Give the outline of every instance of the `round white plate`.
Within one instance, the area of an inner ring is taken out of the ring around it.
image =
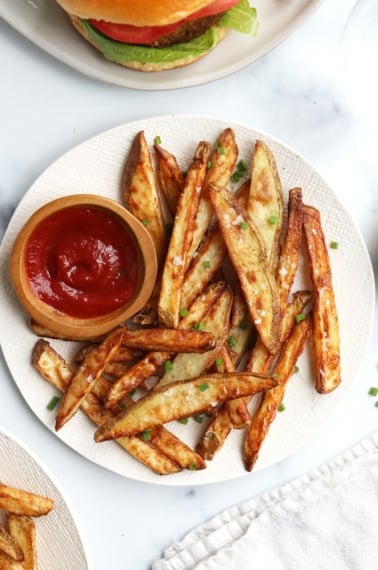
[[[89,565],[82,541],[70,508],[57,483],[53,480],[52,476],[36,455],[21,442],[7,431],[0,429],[0,481],[7,485],[40,495],[49,497],[54,500],[54,508],[45,516],[35,517],[38,564],[39,570],[50,570],[54,568],[61,568],[67,570],[87,570]]]
[[[253,38],[232,31],[212,53],[193,65],[176,70],[154,73],[145,73],[126,69],[118,65],[108,62],[74,30],[65,13],[54,0],[2,0],[0,4],[0,16],[27,38],[58,59],[84,74],[94,78],[129,88],[145,90],[165,90],[198,85],[224,77],[243,68],[256,60],[278,44],[297,28],[315,9],[322,0],[256,0],[250,3],[257,8],[260,26],[257,37]]]
[[[264,444],[255,470],[267,467],[282,459],[303,445],[332,413],[352,383],[369,342],[374,302],[374,282],[369,256],[359,233],[346,212],[331,190],[313,168],[293,151],[271,137],[248,127],[210,118],[190,116],[167,116],[134,122],[114,128],[83,143],[62,156],[41,175],[29,190],[19,205],[7,229],[0,252],[0,270],[3,277],[0,288],[0,305],[3,309],[0,324],[0,339],[5,358],[16,383],[30,407],[44,424],[54,432],[54,414],[45,408],[55,391],[31,368],[30,357],[36,338],[29,329],[27,317],[19,305],[8,277],[8,264],[11,247],[18,232],[31,213],[51,199],[73,193],[98,193],[120,200],[120,179],[125,158],[136,133],[143,129],[148,142],[152,144],[156,135],[161,136],[162,145],[175,154],[181,167],[185,169],[192,157],[198,141],[202,139],[214,143],[219,133],[228,125],[235,130],[240,157],[249,164],[256,138],[261,138],[270,146],[276,158],[286,198],[289,189],[296,186],[303,187],[304,201],[320,209],[327,242],[336,241],[340,243],[338,250],[330,249],[330,254],[341,332],[342,384],[337,390],[327,396],[317,394],[312,384],[310,354],[307,348],[299,362],[300,371],[290,380],[285,399],[286,411],[277,417]],[[159,477],[130,457],[114,442],[94,443],[94,427],[80,411],[56,435],[74,449],[92,461],[129,478],[167,485],[193,485],[231,479],[245,474],[241,456],[241,431],[232,433],[224,447],[204,471],[185,472],[165,477]],[[202,427],[192,421],[184,427],[176,421],[170,428],[194,446]],[[51,341],[52,345],[68,359],[77,347],[60,341]]]

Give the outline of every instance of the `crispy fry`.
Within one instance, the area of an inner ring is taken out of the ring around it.
[[[232,425],[229,414],[224,404],[222,404],[214,417],[208,425],[205,431],[202,435],[196,447],[196,451],[206,460],[212,460],[217,452],[220,450],[232,429]]]
[[[54,503],[52,499],[16,488],[0,483],[0,508],[9,512],[21,515],[31,516],[35,517],[44,515],[51,511],[54,505]]]
[[[61,391],[65,391],[74,374],[62,357],[45,341],[39,340],[36,344],[33,353],[33,363],[35,367],[44,379]],[[117,443],[126,451],[136,459],[151,469],[158,474],[163,475],[180,471],[181,469],[179,465],[170,459],[163,453],[149,443],[138,437],[133,437],[129,438],[121,438],[117,439]],[[104,408],[96,394],[101,394],[102,398],[105,398],[111,383],[102,377],[91,388],[97,393],[90,392],[81,403],[81,408],[88,417],[98,426],[102,425],[105,421],[109,421],[113,416],[112,412]]]
[[[159,195],[152,165],[152,160],[145,136],[143,130],[136,135],[128,155],[124,169],[122,183],[123,200],[125,205],[132,214],[146,226],[152,238],[154,243],[159,264],[163,263],[166,252],[167,237],[165,224]]]
[[[241,209],[235,199],[227,190],[213,186],[210,190],[210,195],[219,225],[226,243],[229,255],[240,281],[251,317],[258,331],[263,342],[271,353],[277,352],[280,338],[279,303],[278,290],[266,259],[266,253],[252,222],[245,210]]]
[[[283,216],[283,208],[282,187],[274,156],[268,146],[262,140],[256,140],[252,165],[252,177],[248,203],[246,209],[249,215],[253,220],[256,227],[265,245],[268,262],[274,273],[277,267],[279,255],[279,241],[281,232]]]
[[[226,400],[248,395],[272,388],[276,385],[276,381],[269,377],[252,375],[240,373],[232,374],[212,374],[201,376],[193,379],[174,382],[155,389],[139,400],[121,416],[99,428],[95,434],[95,441],[99,442],[141,432],[154,426],[164,424],[176,419],[189,417],[214,406]]]
[[[24,556],[21,548],[14,538],[0,525],[0,550],[8,556],[13,560],[18,562],[23,561]]]
[[[35,525],[31,517],[9,514],[7,520],[9,531],[12,536],[20,547],[23,555],[23,566],[25,570],[37,570],[36,532]]]
[[[179,199],[171,237],[165,262],[162,276],[160,294],[158,305],[158,314],[160,322],[166,326],[176,328],[179,321],[180,299],[181,291],[187,265],[187,257],[193,238],[194,222],[208,163],[210,150],[209,144],[205,142],[200,142],[197,147],[195,155],[187,174],[183,191]]]
[[[341,383],[340,348],[340,341],[338,315],[332,281],[332,276],[329,257],[321,222],[319,211],[309,206],[304,206],[304,226],[307,246],[310,262],[310,272],[314,287],[313,324],[313,348],[315,368],[315,385],[318,392],[324,394],[332,391]]]
[[[150,441],[158,447],[171,459],[179,464],[184,469],[197,470],[206,469],[206,463],[199,453],[193,450],[182,441],[161,425],[156,425],[149,430]]]
[[[248,398],[238,398],[233,400],[228,400],[224,405],[229,415],[232,427],[240,428],[245,426],[250,418],[249,412],[247,406]],[[222,367],[225,372],[231,373],[235,372],[235,366],[228,348],[223,345],[220,355],[222,362]]]
[[[98,347],[88,354],[83,363],[73,377],[65,393],[57,414],[56,419],[55,429],[58,430],[74,415],[91,389],[91,383],[95,381],[103,372],[107,363],[111,361],[113,356],[121,345],[124,329],[120,327],[106,338]]]
[[[244,462],[247,470],[251,471],[257,460],[262,444],[275,417],[278,409],[283,399],[287,382],[293,371],[296,362],[303,350],[305,342],[311,331],[311,318],[307,317],[295,325],[291,334],[286,342],[279,359],[275,367],[274,376],[279,382],[277,386],[271,390],[264,393],[259,408],[253,416],[251,422],[249,430],[244,443]]]
[[[112,362],[129,363],[135,360],[136,357],[140,356],[140,351],[131,350],[131,349],[125,346],[120,346],[119,348],[112,358]],[[73,357],[73,363],[80,364],[84,361],[85,355],[96,347],[96,343],[89,343],[81,347]]]
[[[155,153],[158,179],[160,186],[167,203],[168,208],[173,218],[175,218],[178,201],[183,189],[185,181],[183,173],[178,164],[175,156],[159,145],[154,144],[154,149]]]
[[[295,275],[297,271],[301,248],[302,241],[303,213],[302,192],[301,188],[294,188],[289,191],[288,214],[287,228],[285,238],[283,242],[279,261],[278,276],[277,276],[280,295],[281,319],[285,316],[289,296],[294,280]]]
[[[207,231],[213,214],[213,207],[209,197],[209,189],[213,184],[226,187],[230,179],[238,157],[238,148],[236,143],[234,130],[227,128],[220,134],[211,154],[210,161],[210,165],[203,188],[201,198],[198,207],[192,243],[188,255],[188,260],[191,260]]]
[[[111,409],[117,409],[118,404],[126,394],[144,382],[149,376],[153,375],[162,364],[173,357],[175,353],[163,352],[151,352],[146,355],[113,384],[112,388],[109,393],[107,406]],[[203,293],[191,306],[187,316],[183,317],[180,321],[179,328],[192,328],[196,323],[201,322],[204,317],[226,286],[225,282],[219,282],[209,286]]]
[[[131,348],[139,348],[145,351],[192,352],[205,352],[214,348],[215,344],[214,339],[210,333],[203,331],[195,331],[181,328],[177,329],[151,328],[152,329],[143,328],[145,329],[125,330],[122,343]]]

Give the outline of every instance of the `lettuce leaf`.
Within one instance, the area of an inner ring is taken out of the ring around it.
[[[258,22],[256,9],[251,7],[248,0],[240,0],[240,2],[228,10],[224,15],[219,22],[219,25],[236,31],[245,34],[252,36],[256,36],[258,29]]]

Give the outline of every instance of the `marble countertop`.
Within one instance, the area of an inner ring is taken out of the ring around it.
[[[378,270],[378,168],[373,151],[378,117],[374,105],[369,108],[364,98],[363,78],[354,85],[351,57],[345,58],[344,34],[347,18],[355,2],[347,0],[343,2],[324,1],[310,19],[281,44],[254,64],[228,77],[206,85],[170,91],[151,92],[130,90],[90,79],[67,67],[33,45],[1,20],[0,37],[2,88],[0,92],[1,125],[0,140],[0,229],[3,234],[17,204],[39,174],[65,151],[93,135],[117,125],[141,118],[175,113],[200,114],[246,124],[280,139],[310,161],[332,188],[352,216],[366,243],[376,274]],[[192,528],[232,505],[284,484],[331,458],[376,430],[378,423],[378,410],[368,392],[371,385],[378,385],[378,320],[375,314],[370,347],[350,390],[331,418],[302,449],[274,466],[232,481],[199,487],[171,487],[146,484],[126,479],[93,464],[63,444],[38,421],[20,395],[2,358],[0,362],[1,401],[0,425],[15,434],[37,453],[55,475],[71,500],[91,557],[93,570],[142,570],[148,568],[169,544],[179,539]],[[358,37],[353,39],[356,51],[360,48]]]

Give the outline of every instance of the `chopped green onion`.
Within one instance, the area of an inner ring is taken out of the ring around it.
[[[333,240],[330,244],[330,248],[333,249],[338,249],[339,246],[338,242],[334,241]]]
[[[56,396],[54,396],[47,405],[47,409],[50,411],[51,411],[56,407],[60,400],[60,397]]]
[[[294,366],[293,372],[296,373],[300,372],[299,371],[299,367],[298,366]]]
[[[227,343],[229,348],[235,348],[236,344],[236,342],[235,337],[231,335],[228,339]]]
[[[208,169],[212,168],[212,162],[213,161],[209,160],[207,166]]]
[[[145,441],[149,441],[151,438],[151,430],[149,429],[145,429],[141,434],[142,439]]]
[[[282,402],[278,408],[278,411],[281,412],[283,412],[286,408],[284,404]]]
[[[198,322],[193,325],[193,329],[197,331],[203,330],[204,328],[204,324],[200,321]]]
[[[246,330],[248,328],[248,324],[247,322],[242,320],[239,324],[238,327],[238,328],[242,330]]]
[[[156,137],[155,135],[154,141],[155,145],[160,145],[162,141],[161,142],[161,138],[158,134]]]
[[[217,147],[217,152],[220,154],[224,154],[222,155],[226,154],[226,148],[219,145]]]
[[[301,322],[302,321],[306,318],[306,314],[304,313],[298,313],[300,314],[296,315],[295,319],[297,323]]]
[[[201,392],[205,391],[209,389],[209,385],[207,383],[203,383],[199,385],[199,389]]]
[[[181,418],[177,420],[180,423],[186,425],[188,422],[189,421],[188,418]]]
[[[231,181],[235,183],[236,182],[237,182],[243,177],[246,172],[247,168],[243,160],[239,161],[234,172],[231,177]]]
[[[223,359],[219,357],[215,359],[215,364],[218,366],[222,366],[223,364]]]
[[[378,395],[378,387],[371,387],[368,393],[370,394],[368,395],[374,396],[374,397]]]
[[[248,223],[246,221],[242,221],[239,225],[240,229],[244,230],[248,229]]]
[[[192,471],[194,471],[198,469],[198,466],[196,462],[195,461],[191,462],[188,466],[188,469]]]
[[[142,222],[142,224],[146,227],[148,226],[149,222],[147,219],[143,219]]]
[[[375,407],[377,407],[378,409],[378,401],[375,402]]]
[[[171,360],[167,360],[164,364],[165,371],[168,372],[172,370],[173,368],[173,364]]]
[[[273,215],[269,217],[268,222],[272,225],[276,225],[278,221],[278,216],[274,215]]]
[[[179,313],[180,317],[185,317],[189,314],[189,310],[185,307],[183,307],[180,311]]]
[[[193,419],[198,423],[202,423],[203,421],[203,416],[201,415],[196,415],[192,417],[194,418]]]
[[[212,266],[211,265],[210,261],[207,260],[203,262],[203,267],[207,269],[208,269]]]

